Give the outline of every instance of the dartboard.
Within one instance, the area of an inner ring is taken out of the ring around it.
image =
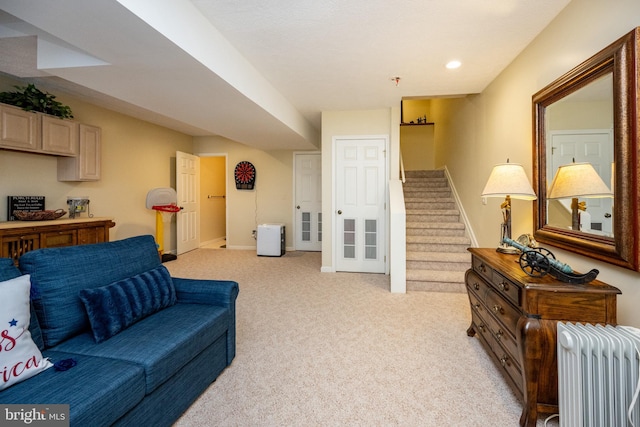
[[[246,161],[241,161],[236,165],[234,173],[235,180],[237,189],[243,189],[250,190],[254,188],[256,176],[256,171],[254,166],[250,162]]]

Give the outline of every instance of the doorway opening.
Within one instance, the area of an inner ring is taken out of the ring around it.
[[[200,229],[200,248],[213,249],[226,248],[227,244],[226,238],[227,222],[227,201],[226,174],[227,156],[224,154],[219,154],[206,155],[201,154],[200,175],[200,198],[201,202]]]

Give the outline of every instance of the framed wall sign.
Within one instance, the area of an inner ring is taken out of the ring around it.
[[[7,208],[7,217],[8,221],[13,221],[17,219],[13,214],[14,210],[18,210],[22,211],[33,212],[41,211],[45,210],[45,196],[7,196],[8,201]]]

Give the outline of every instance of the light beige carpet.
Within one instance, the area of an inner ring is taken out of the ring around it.
[[[241,287],[237,305],[237,354],[233,362],[176,423],[178,427],[215,426],[517,426],[522,406],[510,390],[476,338],[467,337],[470,315],[466,294],[422,292],[395,294],[389,293],[389,276],[357,273],[320,273],[320,252],[290,252],[282,257],[258,257],[254,251],[215,249],[197,249],[165,264],[174,277],[234,279]]]

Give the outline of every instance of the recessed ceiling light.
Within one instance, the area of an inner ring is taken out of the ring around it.
[[[446,68],[451,69],[455,69],[460,67],[461,66],[461,62],[456,60],[452,60],[454,61],[451,61],[446,64]]]

